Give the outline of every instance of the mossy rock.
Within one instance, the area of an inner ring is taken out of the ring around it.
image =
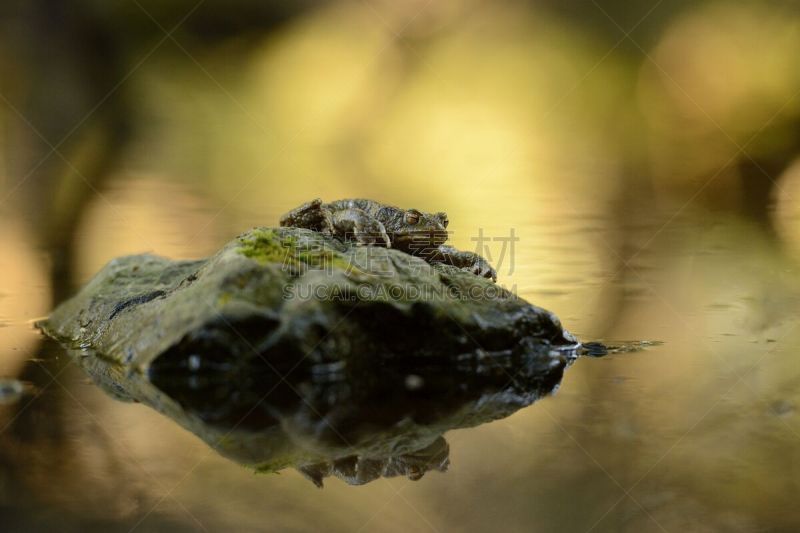
[[[357,364],[431,358],[462,361],[493,356],[540,357],[547,365],[555,357],[552,348],[574,347],[576,342],[552,313],[534,306],[487,280],[446,265],[431,266],[419,258],[387,248],[355,246],[309,230],[290,228],[256,228],[236,238],[206,260],[176,261],[150,255],[127,256],[110,261],[76,296],[57,307],[50,317],[38,324],[45,333],[71,347],[89,350],[92,355],[144,374],[159,364],[170,366],[208,364],[237,367],[266,361],[277,368],[336,363]]]
[[[237,237],[209,259],[180,262],[145,254],[112,260],[79,293],[56,308],[49,318],[37,324],[46,334],[61,342],[97,383],[120,400],[141,401],[176,420],[226,456],[265,472],[295,465],[316,483],[331,473],[357,484],[367,479],[349,474],[355,463],[369,465],[369,479],[381,472],[422,473],[425,465],[442,470],[446,465],[446,443],[440,442],[443,432],[504,417],[554,390],[579,345],[553,314],[530,304],[488,280],[446,265],[431,266],[422,260],[393,249],[357,246],[308,230],[292,228],[257,228]],[[437,465],[427,465],[429,455]]]

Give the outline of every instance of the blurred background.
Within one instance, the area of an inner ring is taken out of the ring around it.
[[[799,339],[800,172],[800,5],[794,0],[665,0],[634,3],[610,0],[402,0],[305,1],[5,0],[0,7],[0,375],[27,383],[21,398],[0,396],[0,520],[9,531],[58,530],[415,531],[797,531],[800,521],[796,503],[800,481],[800,370],[793,348]],[[355,488],[333,481],[321,492],[295,472],[259,476],[216,455],[197,438],[143,406],[117,403],[86,382],[80,371],[37,334],[31,325],[116,255],[149,252],[177,258],[203,257],[251,225],[276,225],[280,213],[313,198],[366,197],[425,211],[448,211],[453,245],[472,250],[481,231],[490,240],[484,254],[498,266],[499,282],[555,314],[583,340],[661,340],[664,344],[639,353],[576,362],[556,395],[499,422],[449,433],[451,471],[414,482],[398,478]],[[512,231],[517,238],[513,252],[504,248]]]

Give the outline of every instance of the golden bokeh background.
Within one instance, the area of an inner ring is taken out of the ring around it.
[[[576,362],[556,395],[501,421],[449,434],[452,471],[413,483],[397,478],[354,489],[333,481],[321,493],[294,472],[260,477],[213,454],[201,441],[141,406],[116,403],[85,383],[77,369],[67,368],[50,390],[52,411],[29,409],[59,429],[62,440],[23,439],[0,419],[0,511],[14,515],[40,511],[88,529],[194,530],[471,531],[646,531],[793,530],[800,526],[795,500],[800,486],[800,371],[792,348],[799,337],[800,171],[800,7],[792,1],[599,1],[359,0],[330,2],[77,1],[68,8],[57,2],[12,0],[0,10],[0,374],[15,377],[43,353],[31,324],[116,255],[148,252],[179,258],[203,257],[250,226],[276,224],[280,214],[306,200],[366,197],[426,211],[448,211],[453,245],[471,250],[480,231],[490,237],[519,236],[513,255],[500,260],[498,282],[559,315],[566,326],[585,340],[659,340],[665,343],[644,352]],[[492,240],[488,253],[497,264],[504,243]]]

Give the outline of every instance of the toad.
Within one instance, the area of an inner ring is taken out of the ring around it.
[[[431,264],[441,263],[448,264],[480,276],[496,280],[496,271],[484,258],[473,252],[458,250],[445,244],[448,237],[447,227],[449,222],[446,212],[424,213],[415,209],[403,209],[366,199],[346,199],[325,203],[319,198],[295,208],[280,218],[280,226],[305,228],[362,244],[393,248],[424,259]]]

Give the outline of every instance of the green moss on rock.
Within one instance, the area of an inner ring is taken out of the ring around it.
[[[247,257],[262,263],[283,263],[290,257],[296,255],[295,246],[297,240],[289,236],[282,236],[272,229],[262,229],[258,228],[238,238],[240,244],[238,252]]]

